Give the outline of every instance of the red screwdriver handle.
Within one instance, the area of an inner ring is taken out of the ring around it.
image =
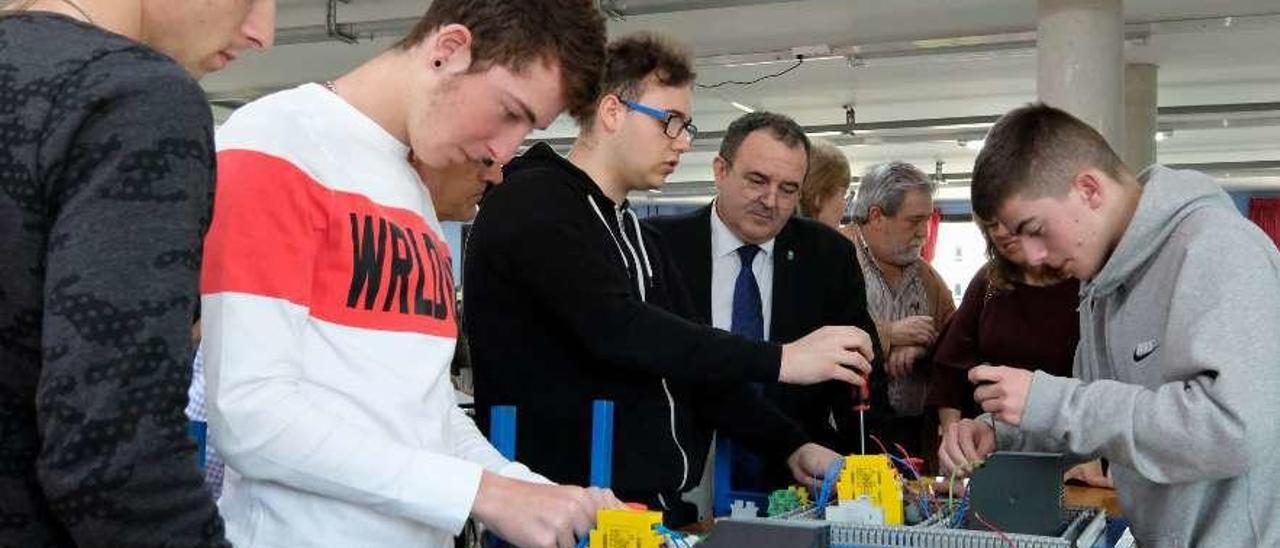
[[[854,411],[869,411],[871,402],[869,384],[869,376],[865,373],[861,375],[863,381],[862,385],[855,388],[855,392]]]

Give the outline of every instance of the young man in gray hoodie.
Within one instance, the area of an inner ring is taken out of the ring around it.
[[[1280,468],[1275,450],[1280,434],[1280,288],[1280,253],[1259,229],[1243,218],[1216,183],[1204,174],[1153,166],[1134,176],[1097,132],[1065,112],[1035,103],[1008,113],[993,127],[975,164],[972,193],[975,215],[997,219],[1019,238],[1032,264],[1059,268],[1084,282],[1080,309],[1081,333],[1072,379],[998,366],[975,367],[968,376],[978,386],[974,396],[991,416],[957,423],[946,432],[939,456],[945,468],[966,470],[995,449],[1060,452],[1079,459],[1108,458],[1125,515],[1131,519],[1133,533],[1141,546],[1280,546],[1280,506],[1274,491]]]

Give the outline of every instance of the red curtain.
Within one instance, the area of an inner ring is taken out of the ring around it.
[[[1280,198],[1259,198],[1255,197],[1249,199],[1248,218],[1255,223],[1280,247]]]
[[[940,209],[934,208],[933,212],[929,220],[928,229],[925,243],[921,254],[925,261],[931,263],[934,257],[938,238],[938,232],[942,215]]]

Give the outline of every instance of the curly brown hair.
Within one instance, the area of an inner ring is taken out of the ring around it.
[[[531,62],[537,60],[559,63],[562,91],[568,112],[576,118],[592,109],[599,92],[600,78],[604,66],[606,35],[605,19],[592,0],[434,0],[423,17],[395,47],[404,50],[411,49],[425,40],[438,29],[449,24],[459,24],[468,28],[472,36],[471,56],[473,72],[484,71],[496,64],[518,73]]]
[[[641,31],[611,41],[606,48],[606,57],[599,96],[592,103],[590,109],[575,117],[581,128],[589,128],[594,121],[599,99],[608,94],[612,94],[623,100],[638,100],[644,92],[647,81],[651,78],[662,86],[673,87],[690,86],[696,77],[693,67],[692,56],[686,46],[666,36],[651,32]]]

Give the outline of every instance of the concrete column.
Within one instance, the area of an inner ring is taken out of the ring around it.
[[[1157,161],[1155,134],[1157,130],[1157,78],[1158,68],[1155,64],[1137,63],[1126,64],[1124,93],[1125,99],[1125,129],[1126,133],[1125,146],[1122,157],[1128,167],[1136,173]]]
[[[1038,21],[1037,92],[1042,102],[1067,111],[1096,128],[1118,152],[1124,150],[1124,118],[1123,101],[1124,61],[1123,57],[1124,35],[1122,0],[1039,0]]]

